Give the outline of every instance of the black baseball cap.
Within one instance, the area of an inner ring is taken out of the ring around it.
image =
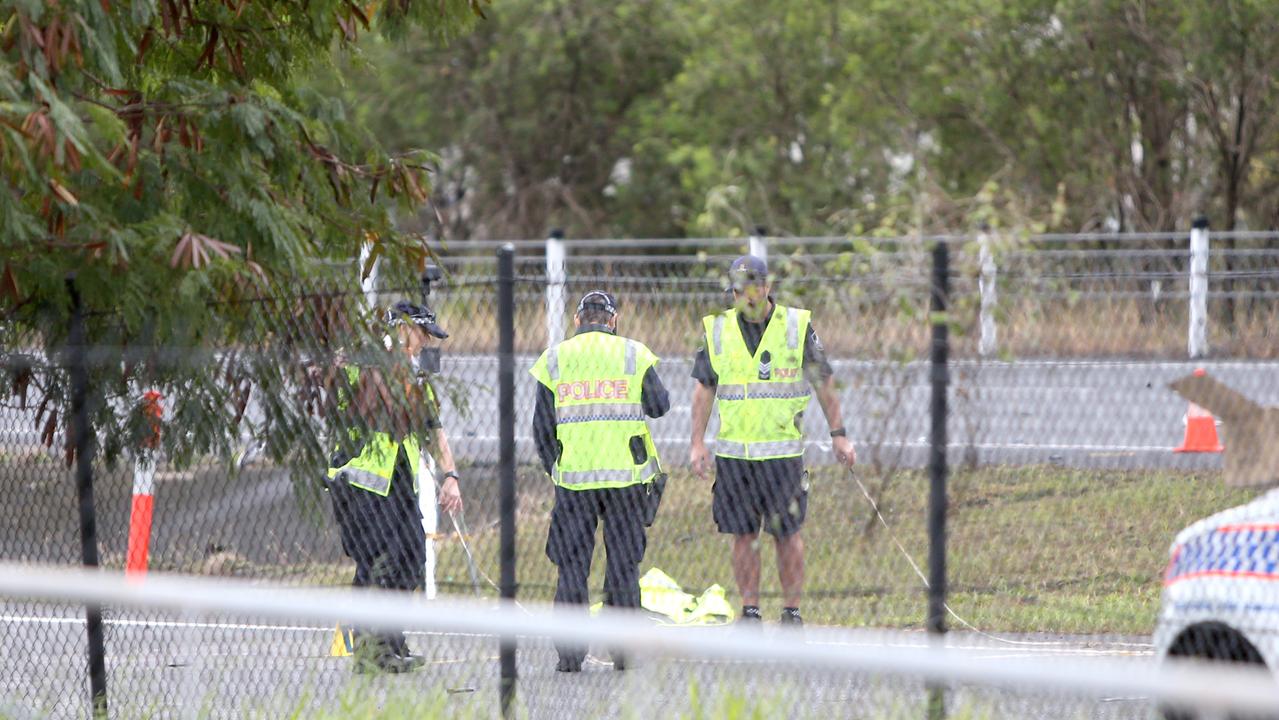
[[[421,328],[436,338],[445,339],[450,335],[438,325],[436,315],[428,306],[415,304],[409,301],[399,301],[389,311],[387,320],[389,325],[394,326],[406,323],[411,323]]]
[[[735,260],[730,267],[729,274],[730,288],[740,290],[749,285],[765,285],[768,281],[768,269],[767,262],[762,258],[752,255],[743,255]]]
[[[576,313],[580,313],[585,310],[592,309],[607,311],[611,315],[617,315],[617,303],[613,295],[605,291],[599,290],[595,290],[585,294],[581,299],[578,305]]]

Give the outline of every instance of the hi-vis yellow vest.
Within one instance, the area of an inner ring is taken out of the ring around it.
[[[718,378],[716,396],[719,402],[720,424],[715,452],[719,456],[754,460],[801,456],[805,449],[799,420],[810,399],[810,389],[802,368],[805,342],[811,318],[811,311],[776,305],[754,355],[750,354],[740,329],[736,309],[703,318],[709,361]],[[769,352],[769,363],[762,362],[764,352]]]
[[[332,479],[342,475],[342,479],[353,486],[386,497],[390,491],[398,453],[402,444],[411,471],[414,490],[418,489],[418,469],[421,461],[420,446],[416,437],[411,434],[401,442],[397,442],[387,432],[370,432],[359,455],[340,467],[329,467],[327,476]],[[357,384],[360,372],[357,367],[346,367],[346,372],[349,384],[353,387]],[[360,433],[353,429],[350,434],[352,440],[358,442]],[[349,401],[344,396],[339,402],[339,408],[344,409]]]
[[[585,332],[554,346],[543,353],[529,372],[555,396],[556,434],[563,450],[552,470],[552,482],[571,490],[581,490],[622,487],[651,481],[660,471],[660,462],[646,422],[641,402],[643,376],[659,359],[642,343],[603,332]],[[644,459],[637,463],[631,451],[632,437],[644,448]]]

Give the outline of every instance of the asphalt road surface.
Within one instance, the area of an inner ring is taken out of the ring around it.
[[[109,700],[112,717],[309,717],[323,710],[338,718],[353,700],[414,701],[438,708],[440,716],[496,717],[499,669],[497,640],[489,636],[411,633],[410,646],[429,660],[423,671],[401,676],[355,676],[349,658],[329,656],[333,628],[276,625],[213,617],[146,617],[108,611],[106,633]],[[605,649],[594,647],[581,675],[555,673],[554,650],[545,638],[523,637],[518,656],[518,704],[530,718],[657,717],[691,716],[699,706],[705,716],[717,717],[745,698],[769,717],[923,717],[924,692],[918,680],[878,678],[856,673],[807,670],[779,664],[647,657],[635,658],[638,668],[615,672]],[[0,714],[11,718],[87,716],[84,628],[76,608],[13,602],[0,607]],[[1145,698],[1086,698],[1057,693],[953,687],[947,706],[974,711],[978,717],[1037,718],[1078,717],[1109,718],[1147,717],[1151,706]],[[952,632],[948,641],[956,647],[979,650],[991,662],[1030,657],[1072,658],[1111,657],[1134,663],[1151,663],[1150,646],[1140,639],[1044,636],[999,640]],[[863,642],[856,633],[840,644],[871,646],[884,641],[867,632]],[[655,632],[742,632],[728,627],[661,629]]]
[[[1279,404],[1279,363],[1102,362],[1009,362],[955,363],[951,366],[949,452],[953,461],[973,460],[979,464],[1056,464],[1079,467],[1120,468],[1219,468],[1220,454],[1175,454],[1171,452],[1182,441],[1187,403],[1166,386],[1199,366],[1259,402]],[[921,468],[927,461],[930,387],[927,363],[898,365],[848,361],[834,362],[846,424],[862,461]],[[463,390],[471,406],[466,415],[451,407],[446,421],[456,452],[465,457],[489,461],[497,458],[496,361],[489,358],[451,358],[444,365],[445,374]],[[665,360],[658,369],[671,394],[673,408],[667,416],[649,423],[666,464],[685,464],[690,433],[691,361]],[[520,457],[534,457],[529,434],[535,385],[526,372],[534,359],[528,356],[517,363],[517,439]],[[825,418],[814,399],[805,416],[809,463],[832,463]],[[717,420],[713,417],[708,437],[712,437]]]
[[[1056,464],[1079,467],[1144,468],[1218,468],[1221,455],[1172,453],[1182,439],[1186,403],[1166,386],[1199,366],[1262,403],[1279,403],[1279,362],[1022,361],[1018,362],[955,362],[951,367],[949,450],[953,460],[990,464]],[[847,427],[863,461],[918,468],[926,463],[930,389],[927,363],[890,364],[840,360],[834,362]],[[445,356],[443,368],[446,384],[467,407],[446,403],[446,422],[457,456],[477,462],[495,462],[498,456],[497,363],[491,356]],[[649,422],[667,466],[686,462],[690,431],[691,361],[683,358],[663,361],[658,369],[673,398],[669,415]],[[517,357],[516,437],[518,458],[532,462],[536,456],[529,436],[535,384],[527,372],[535,357]],[[0,407],[0,458],[39,448],[33,412]],[[815,400],[805,416],[809,463],[831,463],[826,422]],[[717,420],[713,417],[708,437],[712,437]]]

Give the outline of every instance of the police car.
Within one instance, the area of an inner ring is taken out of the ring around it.
[[[1158,658],[1182,657],[1265,666],[1279,677],[1279,488],[1249,503],[1200,520],[1180,532],[1173,543],[1164,582],[1163,598],[1154,641]],[[1165,710],[1165,717],[1180,718],[1180,714]]]

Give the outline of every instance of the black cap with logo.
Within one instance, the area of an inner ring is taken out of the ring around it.
[[[445,330],[439,326],[434,312],[425,305],[418,305],[406,300],[398,302],[389,310],[387,320],[389,325],[394,326],[406,323],[411,323],[421,328],[436,338],[444,339],[449,336]]]

